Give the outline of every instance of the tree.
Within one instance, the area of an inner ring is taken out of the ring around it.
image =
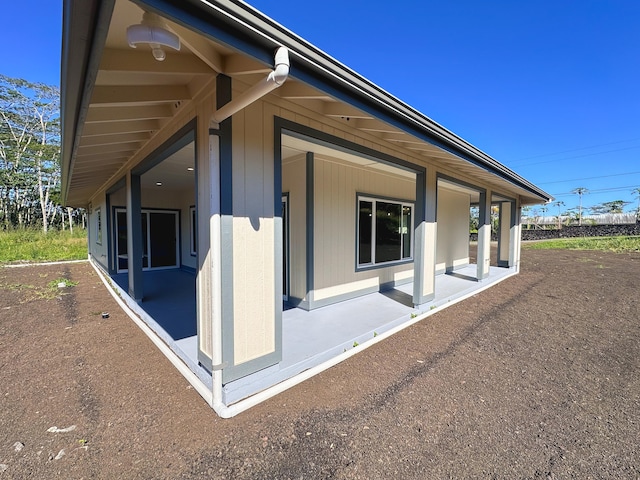
[[[571,191],[571,193],[579,195],[579,203],[578,220],[578,224],[582,226],[582,197],[583,195],[588,193],[589,192],[587,188],[583,187],[579,187],[575,189]]]
[[[545,204],[541,207],[542,217],[543,229],[546,229],[546,213],[548,210],[548,204],[549,203]]]
[[[5,229],[11,226],[21,227],[40,224],[46,234],[50,218],[55,208],[51,201],[51,192],[59,187],[60,171],[59,165],[60,139],[59,90],[55,87],[0,75],[0,212]]]
[[[558,229],[562,228],[561,227],[561,207],[566,205],[565,204],[563,201],[557,201],[552,204],[558,208],[557,223],[558,221]]]
[[[469,224],[469,228],[471,233],[475,233],[478,231],[479,223],[479,207],[473,205],[470,209]]]
[[[616,200],[614,201],[606,202],[590,207],[591,211],[595,214],[613,214],[622,213],[625,206],[631,203],[626,201],[620,200]]]
[[[636,211],[636,219],[640,219],[640,187],[637,187],[633,189],[631,193],[636,197],[638,201],[638,205]]]

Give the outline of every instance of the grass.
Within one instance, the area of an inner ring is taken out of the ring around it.
[[[622,253],[627,252],[640,252],[640,236],[619,236],[617,237],[598,237],[578,238],[556,239],[522,244],[522,249],[531,249],[535,250],[544,249],[590,250]]]
[[[78,260],[87,258],[87,244],[86,231],[75,229],[73,235],[66,231],[50,231],[46,235],[39,230],[31,229],[20,229],[22,230],[0,231],[0,263],[35,262],[42,262],[68,260]]]

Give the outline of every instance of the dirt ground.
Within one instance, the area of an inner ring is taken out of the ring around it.
[[[234,418],[222,421],[117,306],[87,263],[0,269],[0,480],[28,478],[103,479],[298,479],[581,478],[640,478],[640,320],[639,301],[640,254],[608,254],[597,252],[523,251],[521,274],[432,316],[323,373]],[[47,285],[62,277],[78,284],[58,290]]]

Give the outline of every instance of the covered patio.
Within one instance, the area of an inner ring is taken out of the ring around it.
[[[517,268],[490,267],[489,277],[479,282],[476,278],[477,265],[472,264],[452,272],[436,276],[436,294],[433,300],[416,308],[412,304],[413,282],[392,289],[366,295],[310,311],[283,305],[283,355],[280,363],[226,384],[223,388],[224,403],[232,404],[261,391],[314,369],[323,369],[338,363],[364,348],[438,311],[479,292],[517,273]],[[206,385],[211,385],[211,374],[198,364],[197,350],[195,288],[195,274],[176,269],[144,272],[144,301],[137,305],[127,294],[127,275],[113,275],[111,285],[136,313],[169,347],[180,360]]]

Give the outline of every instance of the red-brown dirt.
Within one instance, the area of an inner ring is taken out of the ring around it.
[[[640,478],[640,320],[638,288],[640,254],[524,250],[521,274],[432,316],[319,375],[235,417],[222,421],[116,305],[88,263],[0,269],[0,478],[131,479],[267,479],[608,478]],[[60,277],[79,283],[57,291],[47,285]]]

